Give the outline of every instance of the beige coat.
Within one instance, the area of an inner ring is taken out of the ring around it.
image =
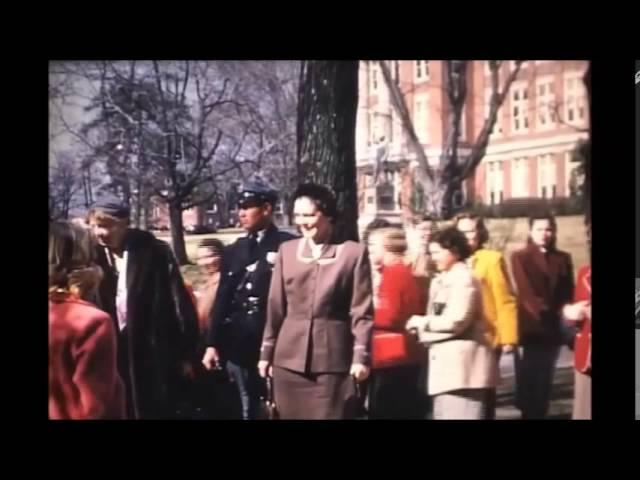
[[[270,361],[276,366],[299,372],[326,373],[339,373],[348,372],[352,363],[370,364],[370,342],[373,324],[373,306],[370,267],[366,247],[353,241],[336,244],[327,244],[319,258],[314,259],[306,239],[294,239],[281,244],[275,263],[269,292],[267,314],[260,359]]]
[[[485,323],[482,313],[482,299],[479,285],[472,272],[464,263],[459,262],[448,271],[437,276],[432,282],[426,316],[413,316],[407,325],[408,329],[416,328],[419,333],[420,341],[428,346],[429,364],[428,393],[434,395],[462,389],[474,389],[495,387],[497,379],[497,366],[493,356],[493,350],[487,340]],[[435,307],[437,303],[446,304],[440,315],[435,315]]]

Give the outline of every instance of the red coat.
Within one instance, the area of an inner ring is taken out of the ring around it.
[[[426,295],[413,275],[410,267],[402,263],[383,267],[381,283],[378,294],[378,304],[375,310],[372,355],[372,365],[374,369],[402,365],[407,365],[419,363],[424,353],[421,346],[405,331],[406,323],[412,315],[424,315],[426,304]]]
[[[117,371],[116,340],[115,324],[109,315],[85,301],[70,298],[62,302],[49,302],[49,419],[117,419],[124,418],[125,407],[124,388]]]
[[[576,369],[584,373],[589,371],[591,363],[591,318],[586,318],[582,324],[575,340],[574,349],[574,365]],[[580,268],[577,275],[574,302],[587,301],[591,301],[591,265],[585,265]]]

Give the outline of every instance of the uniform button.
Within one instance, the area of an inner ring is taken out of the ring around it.
[[[252,285],[249,281],[246,285],[246,289],[249,290],[251,290],[252,289]]]

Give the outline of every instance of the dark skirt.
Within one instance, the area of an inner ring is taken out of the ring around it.
[[[369,413],[371,419],[424,419],[425,415],[421,410],[421,394],[418,382],[421,367],[409,365],[384,368],[373,370],[369,387]]]
[[[348,372],[340,373],[302,373],[274,366],[273,376],[274,392],[274,400],[281,419],[354,419],[357,411],[356,405],[357,401],[354,380]]]

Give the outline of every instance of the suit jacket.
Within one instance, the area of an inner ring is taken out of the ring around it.
[[[429,354],[428,393],[434,395],[460,389],[474,389],[495,387],[497,379],[497,368],[492,347],[488,341],[486,332],[487,328],[483,317],[480,287],[471,270],[463,262],[458,262],[448,271],[437,276],[432,282],[428,307],[426,316],[413,316],[407,324],[408,329],[417,328],[420,341],[428,346]],[[437,309],[443,310],[438,314]]]
[[[367,251],[364,246],[352,241],[341,243],[329,242],[318,260],[314,260],[307,239],[296,239],[282,244],[279,250],[269,292],[267,319],[261,350],[261,360],[271,361],[276,366],[300,372],[348,372],[352,363],[370,364],[370,343],[373,324],[373,307],[370,268]]]
[[[220,281],[214,304],[211,310],[208,345],[216,348],[224,359],[248,367],[256,367],[259,357],[260,344],[266,319],[267,299],[277,251],[282,242],[295,238],[290,233],[280,231],[272,223],[266,230],[258,245],[256,252],[252,252],[249,237],[242,237],[224,249],[222,259]]]
[[[494,346],[518,343],[517,305],[503,256],[500,252],[486,249],[478,249],[471,258],[474,276],[479,280],[481,291],[484,316],[487,323],[489,338]]]
[[[184,385],[187,380],[183,372],[184,364],[195,360],[196,347],[198,338],[197,316],[195,307],[183,280],[179,267],[171,249],[167,243],[157,239],[149,232],[129,228],[124,241],[128,256],[126,277],[127,281],[127,336],[119,336],[126,339],[127,362],[132,389],[129,393],[132,403],[131,408],[136,419],[174,418],[178,403],[182,401]],[[115,305],[117,277],[107,260],[105,248],[98,248],[98,263],[105,272],[105,277],[99,288],[98,306],[110,314],[115,324],[117,320]]]
[[[49,302],[49,419],[122,419],[125,414],[125,404],[124,387],[117,371],[116,350],[116,334],[113,322],[109,315],[87,302],[70,298],[62,302]]]
[[[572,301],[574,290],[573,270],[571,258],[568,253],[553,249],[549,250],[546,257],[536,245],[529,243],[525,248],[515,252],[512,256],[512,267],[514,278],[518,292],[517,302],[518,306],[518,321],[521,344],[562,344],[563,338],[561,312],[563,306]]]

